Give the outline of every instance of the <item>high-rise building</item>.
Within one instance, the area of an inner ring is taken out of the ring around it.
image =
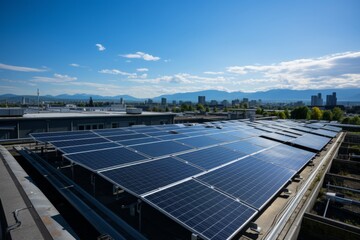
[[[205,96],[198,96],[198,104],[200,104],[205,105],[206,101],[205,100]]]
[[[327,95],[326,98],[326,106],[335,106],[337,105],[337,101],[336,92],[333,92],[332,95]]]
[[[323,106],[323,100],[321,94],[322,93],[319,93],[316,95],[311,96],[311,106]]]
[[[166,105],[167,103],[167,99],[165,98],[161,98],[161,105]]]

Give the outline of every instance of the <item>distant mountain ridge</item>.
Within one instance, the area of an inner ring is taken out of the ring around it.
[[[216,100],[216,101],[240,99],[247,98],[250,100],[257,100],[278,102],[301,101],[309,102],[312,96],[321,93],[325,103],[326,99],[326,96],[331,94],[336,91],[337,95],[338,101],[348,101],[355,102],[360,101],[360,88],[353,88],[351,89],[333,89],[311,90],[300,90],[278,89],[250,93],[242,92],[230,92],[214,90],[210,90],[163,95],[152,98],[155,102],[160,102],[162,98],[166,98],[168,103],[172,101],[188,101],[197,102],[199,96],[205,96],[207,101]],[[94,101],[110,101],[119,102],[121,97],[128,102],[136,102],[145,101],[146,98],[137,98],[129,95],[107,96],[84,94],[76,94],[72,95],[64,94],[53,96],[50,95],[40,96],[40,101],[88,101],[91,96]],[[38,100],[36,95],[26,95],[4,94],[0,96],[0,100],[2,101],[6,100],[10,102],[20,102],[24,96],[27,100],[34,101]]]

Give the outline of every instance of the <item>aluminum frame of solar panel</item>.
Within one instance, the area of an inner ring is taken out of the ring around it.
[[[336,132],[340,132],[342,129],[343,128],[328,125],[324,125],[326,126],[322,127],[322,129],[328,130]]]
[[[222,165],[235,160],[243,157],[247,155],[246,154],[239,152],[233,151],[220,146],[213,146],[215,147],[211,147],[192,152],[176,155],[176,157],[183,160],[191,163],[204,169],[208,170]]]
[[[311,133],[319,134],[317,135],[322,135],[324,136],[333,138],[334,137],[338,134],[337,133],[329,130],[321,129],[317,129],[315,130]]]
[[[146,196],[145,199],[148,203],[193,232],[199,234],[203,239],[220,240],[232,238],[238,232],[257,214],[257,211],[220,193],[193,180],[190,180],[159,192]]]
[[[140,154],[123,147],[119,146],[120,147],[110,149],[106,149],[93,151],[84,152],[80,153],[68,154],[62,155],[67,159],[75,163],[83,166],[91,170],[96,172],[102,169],[123,165],[130,164],[141,161],[149,160],[150,159]]]
[[[190,147],[173,141],[164,141],[160,142],[145,144],[130,147],[149,156],[154,157],[158,157],[173,154],[180,152],[187,151],[192,149],[194,149]]]
[[[267,148],[268,147],[272,147],[278,145],[279,143],[275,141],[263,138],[257,136],[255,137],[244,140],[245,141],[249,142],[256,145]]]
[[[293,139],[295,138],[284,135],[276,133],[267,133],[269,134],[265,134],[261,135],[261,137],[265,137],[270,139],[272,140],[276,140],[282,142],[287,142],[292,140]]]
[[[314,150],[319,151],[331,140],[331,138],[320,136],[307,133],[309,134],[304,134],[304,135],[297,138],[291,141],[292,144],[296,144],[301,146],[309,148]]]
[[[247,157],[220,168],[197,177],[195,178],[214,187],[260,210],[289,182],[296,172],[292,170],[285,168],[263,161],[257,159],[253,157]]]
[[[168,185],[180,181],[198,174],[204,171],[200,169],[170,157],[169,157],[121,168],[119,168],[101,172],[100,174],[114,183],[138,195],[141,195]]]

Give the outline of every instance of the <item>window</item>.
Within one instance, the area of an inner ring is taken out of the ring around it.
[[[84,125],[79,125],[78,128],[78,130],[85,130],[85,129]]]
[[[111,128],[118,128],[119,127],[119,123],[112,123],[111,126]]]

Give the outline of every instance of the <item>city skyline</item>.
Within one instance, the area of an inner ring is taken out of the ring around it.
[[[68,1],[51,2],[3,1],[0,6],[0,93],[25,94],[34,95],[39,87],[43,95],[75,94],[80,93],[110,96],[126,94],[141,98],[147,98],[180,92],[191,92],[212,89],[231,92],[236,91],[250,92],[274,89],[313,89],[336,88],[358,88],[360,84],[360,1],[273,1],[259,4],[233,1],[219,2],[214,1],[148,2],[143,1],[129,2],[108,1],[104,2]]]

